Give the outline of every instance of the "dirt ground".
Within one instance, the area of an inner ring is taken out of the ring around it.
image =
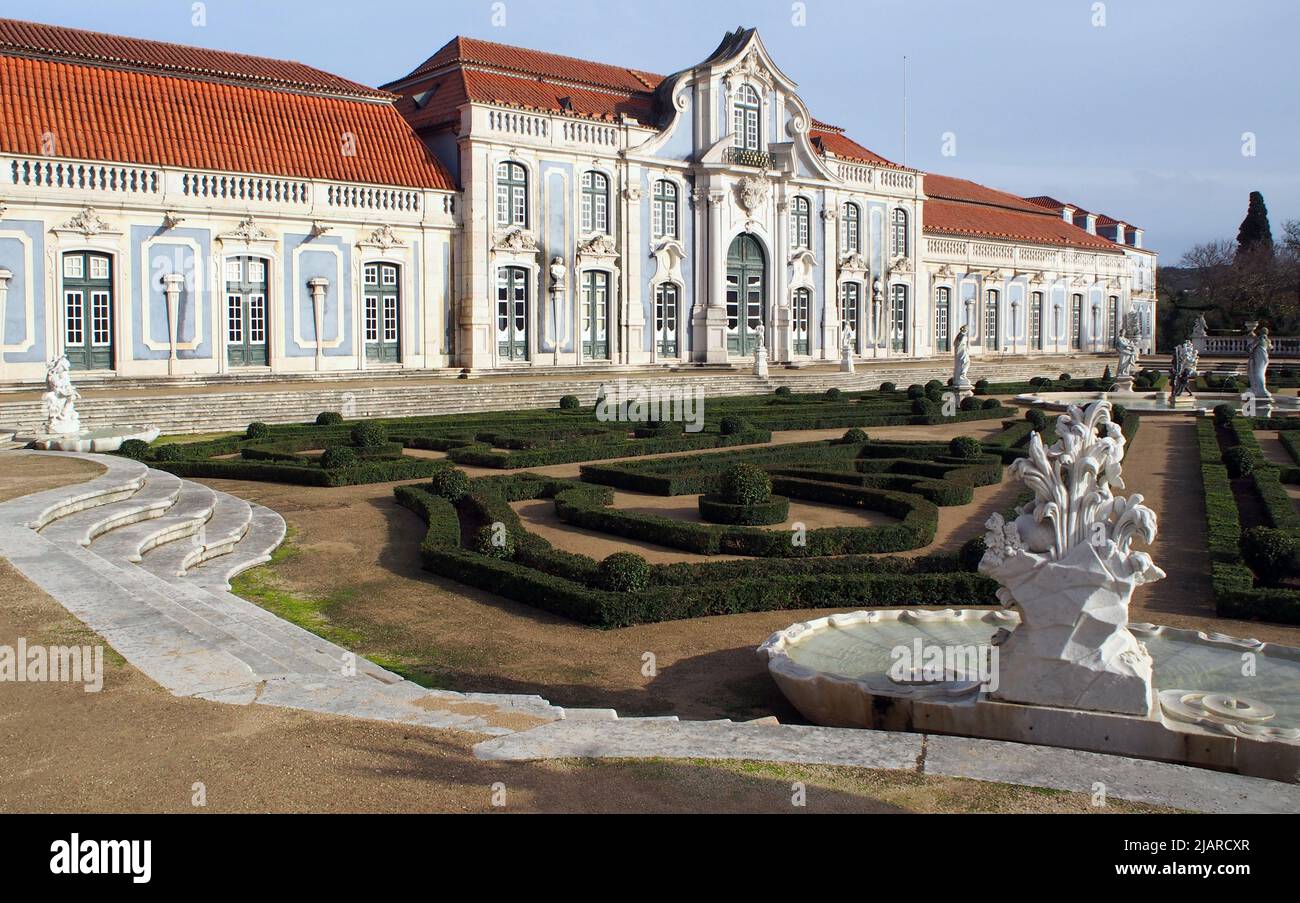
[[[105,470],[101,465],[82,459],[52,455],[13,454],[5,456],[0,464],[0,502],[69,484],[90,480]]]
[[[481,736],[331,717],[263,706],[235,706],[171,696],[110,651],[105,657],[104,689],[87,694],[79,684],[0,684],[0,812],[568,812],[572,813],[745,812],[889,813],[894,812],[1150,812],[1153,808],[1113,800],[1104,811],[1091,808],[1088,795],[863,769],[727,763],[644,761],[489,763],[474,759],[470,748]],[[95,644],[98,638],[0,559],[0,644],[13,645],[20,636],[34,644]],[[807,809],[791,806],[792,782],[807,785]],[[505,784],[505,807],[493,807],[493,784]],[[205,805],[195,805],[201,789]]]

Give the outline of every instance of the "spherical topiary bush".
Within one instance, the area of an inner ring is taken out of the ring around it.
[[[599,587],[610,592],[634,592],[643,590],[650,584],[650,565],[642,556],[628,552],[618,552],[607,557],[599,563],[597,577]]]
[[[869,436],[865,431],[859,428],[852,428],[847,430],[842,439],[843,444],[861,444],[869,441]]]
[[[930,416],[939,412],[939,402],[927,397],[914,400],[911,405],[911,410],[914,415],[925,416]]]
[[[182,460],[184,456],[183,452],[180,446],[175,444],[169,444],[158,447],[154,452],[154,460],[161,462],[174,462]]]
[[[720,497],[728,503],[738,505],[751,505],[763,503],[771,499],[772,489],[770,476],[761,468],[751,464],[741,463],[729,468],[723,475],[720,488]]]
[[[993,410],[1001,407],[1001,402],[995,398],[988,398],[983,401],[982,406],[983,410]]]
[[[895,383],[887,381],[880,384],[879,391],[882,393],[892,393],[896,391],[897,387]]]
[[[516,548],[513,535],[502,523],[486,524],[477,531],[473,537],[472,546],[474,551],[487,557],[502,560],[508,560],[514,557]]]
[[[364,421],[353,426],[350,432],[351,445],[361,448],[375,448],[385,445],[388,441],[387,432],[384,425],[375,421]]]
[[[359,459],[354,449],[347,446],[336,446],[325,449],[320,458],[320,464],[322,468],[329,470],[351,467],[356,465]]]
[[[980,406],[980,400],[970,395],[969,397],[963,398],[960,404],[960,410],[968,412],[978,410]]]
[[[1243,558],[1262,584],[1274,587],[1295,570],[1296,541],[1287,531],[1266,527],[1252,527],[1241,535],[1240,546]]]
[[[780,386],[775,391],[775,395],[782,397],[788,397],[793,394],[790,386]]]
[[[1235,377],[1228,377],[1222,384],[1222,390],[1226,392],[1237,392],[1241,390],[1238,382]]]
[[[913,384],[908,387],[906,394],[909,399],[918,399],[925,396],[925,391],[924,387],[918,384]]]
[[[1026,411],[1025,418],[1031,425],[1034,431],[1041,433],[1045,431],[1048,425],[1048,416],[1041,410],[1036,408],[1032,408]]]
[[[1236,415],[1236,410],[1234,406],[1225,403],[1217,405],[1213,408],[1213,414],[1215,422],[1219,426],[1226,426],[1233,420]]]
[[[574,395],[564,395],[559,402],[559,406],[561,410],[572,411],[580,409],[581,405],[580,399]]]
[[[957,436],[949,442],[949,452],[952,457],[967,459],[976,459],[982,456],[983,448],[979,440],[969,436]]]
[[[936,404],[942,404],[946,393],[947,387],[937,381],[933,381],[925,387],[925,398],[930,401]]]
[[[973,572],[977,571],[980,562],[985,554],[987,548],[984,536],[977,536],[966,541],[959,549],[959,563],[963,571]]]
[[[1246,448],[1237,446],[1227,450],[1223,455],[1223,461],[1232,477],[1237,478],[1251,475],[1254,470],[1254,459]]]
[[[454,504],[458,503],[471,489],[471,480],[463,470],[453,467],[447,467],[434,473],[430,479],[429,490],[432,494],[442,497]]]
[[[976,394],[982,395],[987,393],[990,384],[988,380],[982,377],[981,379],[977,380],[974,387]]]
[[[1061,373],[1058,378],[1062,382],[1070,382],[1073,378],[1071,374],[1067,373]]]
[[[665,421],[659,423],[655,431],[656,438],[672,438],[681,437],[684,433],[684,425],[678,421]]]
[[[271,429],[268,424],[261,422],[253,422],[247,426],[245,437],[250,440],[263,440],[269,438],[271,434]]]
[[[128,439],[122,443],[118,451],[119,455],[136,460],[143,460],[148,456],[150,447],[148,443],[142,440],[136,439]]]
[[[749,424],[743,418],[733,415],[728,415],[723,417],[720,423],[719,428],[721,435],[736,435],[748,431],[750,428]]]
[[[843,400],[843,392],[839,388],[833,387],[828,389],[827,389],[824,396],[827,401],[836,402]]]
[[[924,387],[927,395],[933,392],[937,392],[942,393],[946,387],[944,383],[937,379],[932,379],[927,382]]]
[[[318,414],[315,421],[316,426],[332,426],[342,424],[344,421],[343,415],[339,412],[327,411]]]
[[[1112,409],[1110,417],[1115,424],[1122,427],[1125,423],[1128,414],[1126,406],[1121,405],[1115,405]]]

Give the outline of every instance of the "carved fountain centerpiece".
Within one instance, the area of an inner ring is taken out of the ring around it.
[[[1113,495],[1113,489],[1124,489],[1121,464],[1126,444],[1121,430],[1110,418],[1111,403],[1103,400],[1083,409],[1073,405],[1057,422],[1058,443],[1046,449],[1038,433],[1031,434],[1029,456],[1012,464],[1011,474],[1025,483],[1036,495],[1010,524],[997,514],[987,522],[986,551],[978,569],[999,582],[998,598],[1018,611],[1022,623],[1011,632],[1000,631],[1000,684],[993,698],[1010,702],[1147,716],[1155,710],[1152,657],[1128,629],[1129,604],[1136,587],[1165,577],[1148,554],[1132,549],[1134,539],[1153,542],[1157,531],[1156,515],[1137,493],[1129,498]]]

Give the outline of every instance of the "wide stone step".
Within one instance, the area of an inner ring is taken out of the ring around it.
[[[129,497],[65,515],[47,524],[41,531],[51,542],[73,542],[87,547],[99,535],[115,528],[162,516],[176,502],[182,484],[179,478],[167,472],[149,469],[143,486]]]
[[[177,500],[162,516],[111,530],[99,536],[91,545],[92,551],[111,560],[119,560],[138,563],[145,552],[201,533],[205,525],[212,516],[216,505],[216,495],[212,489],[197,483],[183,481]]]
[[[252,521],[246,534],[229,553],[209,560],[187,570],[184,578],[204,589],[215,592],[226,592],[230,590],[230,582],[236,575],[271,560],[271,555],[282,543],[287,532],[286,522],[277,512],[259,505],[252,505]]]
[[[179,541],[160,546],[144,554],[140,562],[144,568],[159,576],[166,577],[183,576],[188,569],[208,560],[230,553],[246,534],[252,522],[252,509],[247,501],[223,492],[212,490],[215,499],[213,514],[190,541]]]
[[[104,473],[83,483],[53,489],[18,498],[3,504],[10,521],[38,531],[56,520],[74,513],[109,504],[133,496],[144,485],[148,468],[143,463],[124,458],[96,456],[90,458],[106,467]],[[85,458],[85,456],[68,453],[68,457]]]

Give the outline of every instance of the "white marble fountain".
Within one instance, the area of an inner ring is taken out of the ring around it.
[[[981,572],[998,581],[1001,610],[877,610],[834,616],[796,625],[774,634],[757,650],[784,693],[809,721],[832,726],[935,732],[1068,747],[1198,765],[1300,783],[1300,649],[1128,621],[1129,603],[1136,587],[1167,576],[1134,542],[1151,543],[1157,534],[1157,518],[1138,495],[1121,498],[1124,435],[1110,419],[1110,402],[1104,399],[1085,407],[1072,406],[1057,422],[1058,443],[1049,448],[1033,433],[1028,457],[1012,464],[1011,472],[1035,493],[1010,523],[997,514],[989,520]]]
[[[35,435],[17,437],[18,441],[23,442],[36,449],[73,452],[116,452],[130,438],[152,443],[161,434],[157,427],[122,426],[90,430],[83,429],[75,404],[81,397],[71,382],[69,361],[65,356],[60,356],[48,364],[46,380],[47,390],[42,397],[45,416],[44,431]]]

